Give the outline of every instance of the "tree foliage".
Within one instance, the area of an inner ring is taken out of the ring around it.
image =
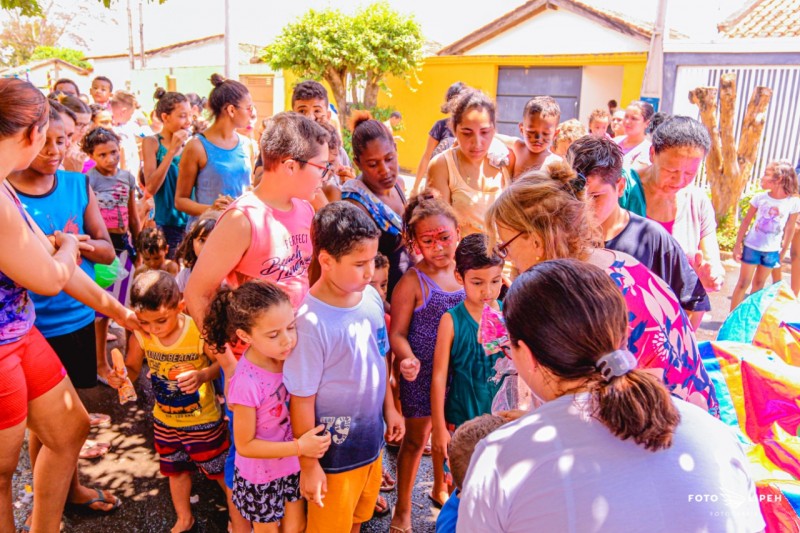
[[[401,14],[393,10],[384,2],[377,2],[361,9],[352,15],[343,14],[339,9],[310,10],[294,22],[287,25],[273,43],[264,49],[262,59],[274,69],[289,69],[304,78],[324,79],[332,89],[339,112],[347,113],[346,97],[348,84],[353,80],[363,85],[363,100],[357,103],[367,108],[376,106],[378,93],[386,75],[408,76],[421,63],[424,41],[420,26],[412,16]]]
[[[92,70],[92,65],[86,60],[84,52],[70,48],[47,46],[38,46],[33,52],[31,60],[40,60],[54,58],[58,58],[85,69]]]
[[[69,31],[71,40],[80,45],[85,46],[85,42],[81,36],[70,31],[76,18],[81,13],[80,9],[67,10],[59,8],[52,0],[42,8],[37,3],[37,9],[42,9],[39,15],[31,17],[22,15],[24,9],[14,12],[10,12],[8,19],[0,32],[0,65],[15,66],[25,64],[31,60],[37,47],[55,47]]]
[[[0,8],[7,10],[16,10],[20,15],[28,17],[33,17],[42,15],[45,12],[39,0],[0,0]],[[97,0],[98,2],[103,4],[107,8],[109,8],[115,0]],[[167,0],[157,0],[161,3],[163,3]]]

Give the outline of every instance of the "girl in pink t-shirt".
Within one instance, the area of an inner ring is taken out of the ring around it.
[[[326,428],[320,425],[294,440],[287,407],[288,395],[283,382],[283,364],[297,342],[294,313],[287,294],[274,284],[260,280],[250,280],[235,289],[223,286],[213,299],[206,319],[204,332],[210,344],[220,350],[235,338],[249,345],[239,361],[227,392],[227,401],[234,414],[233,436],[236,447],[234,481],[232,500],[241,515],[253,523],[255,532],[272,530],[266,525],[280,522],[287,531],[304,530],[305,515],[299,487],[299,457],[321,458],[330,444],[330,434],[316,435]]]

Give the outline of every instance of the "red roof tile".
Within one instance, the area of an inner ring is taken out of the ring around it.
[[[723,36],[729,38],[767,38],[800,37],[800,0],[753,0],[742,9],[717,26]]]

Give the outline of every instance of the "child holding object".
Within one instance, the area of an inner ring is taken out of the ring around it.
[[[137,332],[129,339],[126,363],[130,379],[136,381],[145,358],[151,373],[152,386],[156,401],[153,409],[154,439],[156,449],[160,456],[160,472],[169,479],[170,490],[177,517],[171,533],[178,533],[192,529],[195,523],[190,504],[193,471],[199,468],[207,478],[217,480],[224,491],[223,470],[229,447],[227,430],[211,381],[219,375],[219,367],[191,317],[183,313],[184,306],[175,278],[162,270],[151,270],[142,274],[134,281],[131,292],[131,304],[146,335]],[[126,383],[116,372],[108,376],[109,385],[118,389]]]

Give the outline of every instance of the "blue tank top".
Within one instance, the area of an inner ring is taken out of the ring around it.
[[[250,184],[250,161],[241,138],[235,148],[228,150],[219,147],[210,142],[203,134],[199,134],[197,137],[203,145],[207,156],[207,163],[198,173],[195,185],[196,202],[210,206],[221,195],[227,195],[235,199],[242,195]]]
[[[34,221],[47,236],[57,231],[75,234],[86,234],[84,226],[84,214],[89,202],[88,179],[84,174],[60,170],[56,172],[53,188],[43,195],[30,195],[16,191],[25,209]],[[45,338],[68,334],[78,330],[93,322],[95,314],[93,310],[62,291],[56,296],[43,296],[30,291],[30,296],[36,308],[36,317],[35,324]],[[85,258],[80,258],[79,266],[90,278],[94,280],[94,263]]]
[[[19,340],[25,336],[34,325],[35,315],[34,305],[30,298],[27,290],[0,271],[0,345],[10,344]],[[19,201],[5,185],[3,193],[10,197],[17,207],[23,219],[30,225]]]
[[[188,215],[180,211],[175,208],[175,194],[178,175],[178,168],[180,160],[180,156],[175,156],[172,160],[167,172],[164,180],[161,186],[154,196],[155,210],[155,221],[158,226],[172,226],[182,228],[186,226],[188,219]],[[167,153],[167,148],[162,144],[163,136],[159,134],[157,137],[158,143],[158,149],[156,155],[156,166],[160,165],[164,159]]]

